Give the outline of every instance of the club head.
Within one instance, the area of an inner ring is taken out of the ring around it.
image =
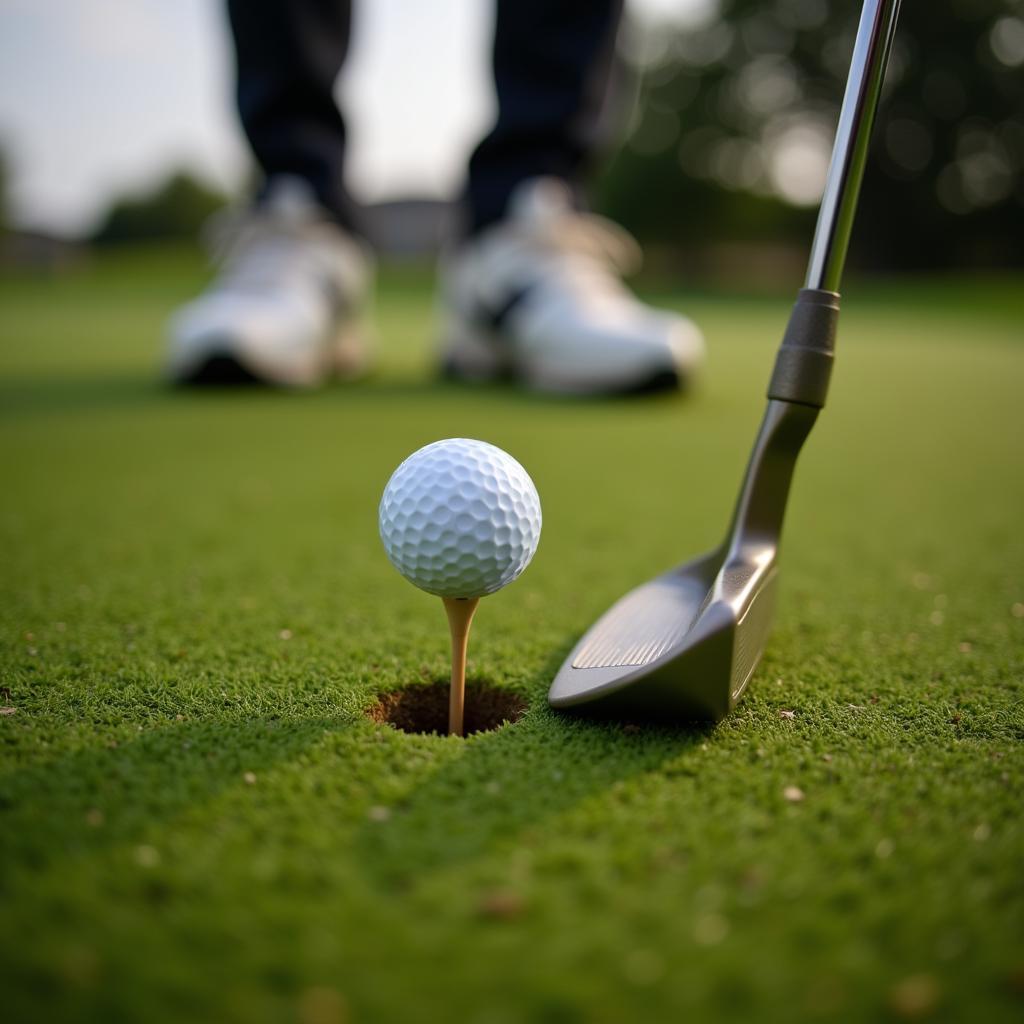
[[[774,613],[777,572],[775,547],[764,543],[728,558],[719,550],[685,564],[632,590],[608,610],[581,639],[563,664],[549,691],[549,704],[557,709],[586,707],[593,712],[664,719],[721,719],[741,697],[764,649]]]
[[[797,454],[816,417],[817,409],[792,403],[771,401],[757,437],[726,543],[720,548],[653,579],[625,595],[592,626],[567,657],[549,689],[549,704],[556,709],[585,710],[619,716],[717,720],[726,715],[743,693],[766,646],[774,614],[778,569],[778,546],[785,506]]]

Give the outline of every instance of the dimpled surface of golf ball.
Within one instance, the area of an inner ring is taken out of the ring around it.
[[[425,591],[442,597],[471,598],[493,593],[518,577],[532,559],[539,541],[542,519],[538,491],[522,466],[503,450],[484,441],[457,438],[435,442],[415,452],[397,468],[385,488],[379,507],[379,530],[389,560],[407,580]]]

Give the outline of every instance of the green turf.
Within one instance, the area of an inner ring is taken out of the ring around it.
[[[131,253],[102,259],[66,277],[0,282],[0,561],[0,703],[17,709],[0,717],[0,980],[5,1021],[202,1022],[466,1021],[478,1024],[827,1019],[1019,1020],[1024,1002],[1021,643],[1024,636],[1024,353],[1022,281],[850,284],[832,400],[801,458],[787,524],[780,615],[770,648],[743,704],[716,729],[659,730],[586,725],[548,712],[543,698],[553,671],[582,629],[627,588],[718,541],[762,407],[762,393],[788,302],[735,296],[655,294],[700,318],[712,345],[705,386],[689,400],[565,403],[436,385],[428,378],[431,296],[425,276],[391,273],[379,290],[382,361],[376,378],[302,398],[269,393],[175,394],[156,383],[162,318],[202,282],[201,264],[187,253]],[[391,570],[376,539],[375,505],[391,469],[418,445],[452,434],[486,438],[510,450],[533,474],[544,503],[545,531],[535,562],[520,581],[481,606],[471,650],[471,677],[522,693],[531,709],[519,725],[467,740],[405,735],[363,718],[376,690],[445,677],[443,610]]]

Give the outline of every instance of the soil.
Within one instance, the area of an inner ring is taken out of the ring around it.
[[[413,685],[379,694],[377,702],[367,712],[368,718],[380,724],[388,724],[410,734],[447,734],[449,689],[447,683]],[[519,720],[525,714],[528,705],[523,698],[509,691],[489,686],[467,684],[465,705],[465,734],[490,731]]]

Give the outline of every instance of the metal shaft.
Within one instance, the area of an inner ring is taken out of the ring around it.
[[[838,291],[852,228],[874,119],[901,0],[865,0],[863,6],[829,169],[822,199],[805,282],[805,288]]]
[[[865,166],[869,142],[899,8],[899,0],[864,0],[827,178],[814,237],[805,286],[794,307],[768,389],[769,404],[754,447],[734,513],[727,544],[730,558],[753,536],[778,538],[781,532],[793,468],[800,449],[825,401],[831,371],[836,322],[839,310],[838,291]]]

